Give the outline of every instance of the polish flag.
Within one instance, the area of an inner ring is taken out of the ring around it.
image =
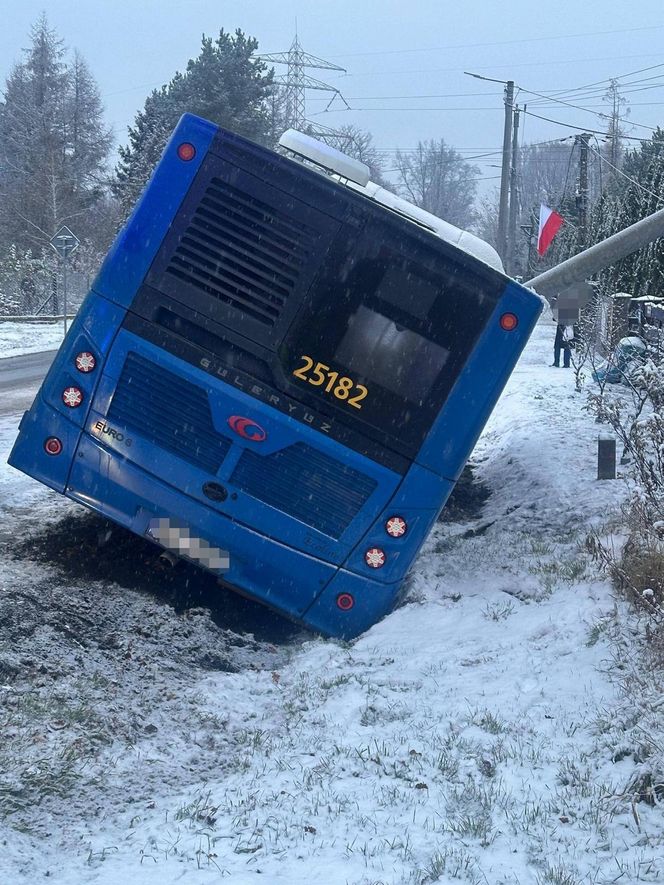
[[[537,250],[539,255],[543,256],[549,247],[556,234],[564,222],[564,220],[560,214],[541,203],[540,211]]]

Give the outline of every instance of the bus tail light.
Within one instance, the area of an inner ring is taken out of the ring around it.
[[[186,142],[179,144],[177,150],[177,154],[180,160],[186,162],[190,161],[194,158],[196,154],[196,150],[193,144]]]
[[[65,405],[70,408],[75,408],[81,405],[83,401],[83,393],[79,388],[72,386],[65,389],[62,394],[62,399]]]
[[[501,328],[505,331],[512,331],[517,328],[518,322],[518,317],[514,313],[508,312],[503,314],[500,318],[500,324]]]
[[[385,529],[388,535],[394,538],[399,538],[406,534],[407,528],[407,523],[401,516],[392,516],[385,522]]]
[[[386,559],[384,551],[376,546],[367,550],[364,556],[366,564],[370,567],[376,569],[383,567],[385,563]]]
[[[45,440],[44,445],[44,449],[46,453],[53,456],[58,455],[62,452],[63,448],[62,442],[58,438],[54,437],[50,437]]]
[[[75,359],[75,366],[78,371],[84,373],[88,373],[94,370],[96,366],[96,359],[92,353],[85,351],[78,354]]]
[[[347,593],[342,593],[337,596],[336,603],[339,609],[343,611],[348,611],[353,608],[354,604],[354,597]]]

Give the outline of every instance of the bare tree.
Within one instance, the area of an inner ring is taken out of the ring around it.
[[[420,142],[414,151],[406,153],[397,152],[396,167],[398,172],[400,193],[418,206],[462,228],[470,228],[476,219],[475,200],[479,168],[463,160],[461,155],[442,140]]]

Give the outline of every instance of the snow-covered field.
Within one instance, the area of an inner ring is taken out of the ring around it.
[[[455,882],[513,885],[655,882],[664,879],[664,823],[661,807],[636,802],[649,751],[641,710],[661,720],[638,649],[644,630],[583,552],[586,532],[613,521],[625,489],[622,483],[595,481],[596,425],[584,409],[585,395],[575,394],[572,372],[550,367],[554,327],[543,323],[537,329],[474,453],[477,476],[492,493],[477,519],[438,525],[417,562],[406,604],[353,643],[325,641],[263,619],[250,636],[251,611],[230,627],[205,595],[195,608],[155,589],[136,589],[119,565],[134,544],[138,572],[146,555],[138,540],[123,539],[121,553],[90,558],[86,544],[105,526],[4,465],[19,417],[0,423],[0,714],[0,882],[114,885],[215,882],[344,885]]]
[[[25,322],[0,322],[0,358],[58,349],[63,339],[64,331],[62,322],[29,323]]]

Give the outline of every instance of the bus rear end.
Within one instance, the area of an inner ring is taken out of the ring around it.
[[[538,299],[491,268],[351,188],[187,114],[178,126],[136,210],[115,243],[22,425],[9,462],[57,491],[216,574],[231,587],[324,634],[352,638],[391,609],[411,563],[450,492],[541,310]]]

